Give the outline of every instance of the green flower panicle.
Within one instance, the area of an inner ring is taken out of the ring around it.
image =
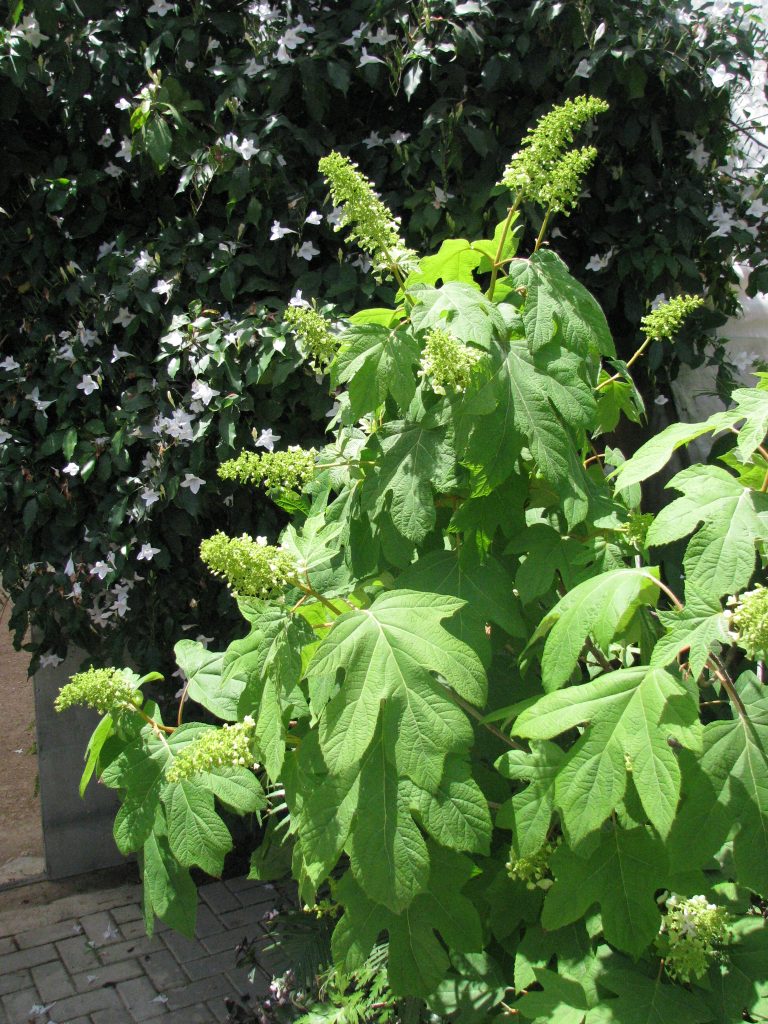
[[[323,372],[334,359],[338,346],[338,339],[331,331],[329,321],[315,309],[307,306],[289,306],[285,311],[284,320],[298,337],[305,355],[309,358],[314,369]]]
[[[55,701],[55,708],[59,713],[74,706],[85,706],[93,708],[104,714],[117,714],[140,703],[141,696],[122,671],[114,668],[95,668],[91,666],[88,670],[74,675],[69,683],[62,687]]]
[[[457,393],[464,393],[471,384],[474,369],[482,357],[482,353],[463,344],[446,330],[441,328],[433,328],[428,331],[420,364],[420,375],[428,381],[435,394],[444,395],[449,391]]]
[[[768,660],[768,589],[758,584],[753,590],[745,592],[737,599],[733,598],[728,602],[730,606],[724,613],[729,620],[729,632],[732,639],[747,653],[748,657],[758,660]]]
[[[547,842],[534,854],[527,857],[516,857],[513,850],[506,865],[507,874],[511,879],[525,882],[528,889],[545,888],[552,884],[549,872],[549,862],[558,844]]]
[[[661,934],[666,936],[665,966],[668,974],[675,980],[685,983],[701,978],[707,971],[711,963],[720,953],[721,948],[728,940],[728,915],[725,909],[708,902],[705,896],[697,895],[682,899],[673,894],[666,901],[667,912],[662,924]]]
[[[704,301],[702,297],[682,294],[662,303],[641,320],[641,330],[649,340],[671,340],[678,331],[686,318],[694,311],[702,306]]]
[[[245,716],[244,721],[233,724],[226,723],[220,728],[211,728],[179,751],[166,772],[166,781],[175,782],[191,778],[202,773],[226,767],[245,767],[254,769],[258,767],[251,749],[251,738],[256,721],[250,716]]]
[[[568,150],[577,131],[591,118],[608,110],[608,103],[596,97],[580,96],[554,108],[540,119],[522,141],[520,150],[513,155],[505,170],[500,183],[518,194],[522,199],[538,203],[553,212],[568,212],[580,195],[582,178],[594,161],[596,154],[594,147],[572,150]]]
[[[229,587],[240,596],[267,600],[280,595],[285,588],[295,582],[298,572],[298,565],[294,556],[283,549],[267,544],[265,538],[253,538],[246,534],[239,537],[230,537],[220,531],[202,542],[200,548],[201,559],[212,573],[225,579]]]
[[[302,490],[314,475],[317,450],[313,448],[304,450],[298,446],[292,446],[287,451],[258,453],[249,451],[242,451],[236,458],[222,463],[218,469],[219,477],[226,480],[235,480],[247,484],[262,484],[267,491]]]
[[[351,160],[334,151],[319,161],[319,168],[328,183],[333,203],[342,209],[339,227],[351,228],[349,238],[357,243],[372,259],[374,273],[379,275],[396,270],[404,276],[416,266],[417,254],[407,247],[400,234],[401,227],[399,218],[395,217],[374,191],[372,184]]]

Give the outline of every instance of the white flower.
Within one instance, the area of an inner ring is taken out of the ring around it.
[[[281,439],[281,436],[274,434],[271,428],[263,429],[255,441],[255,447],[261,447],[265,448],[271,452],[274,451],[275,443]]]
[[[165,296],[165,302],[167,303],[173,289],[173,283],[163,279],[159,279],[154,287],[150,290],[154,293]]]
[[[82,322],[78,323],[77,335],[78,339],[85,348],[89,348],[99,341],[99,336],[97,331],[85,328]]]
[[[126,98],[121,98],[115,103],[115,107],[119,110],[130,110],[131,106],[130,102]]]
[[[111,242],[105,242],[100,245],[97,254],[97,260],[101,260],[114,251],[116,244],[115,240]]]
[[[284,227],[276,220],[275,220],[272,225],[270,237],[270,241],[275,241],[280,240],[288,234],[293,233],[297,233],[295,230]]]
[[[369,272],[373,263],[368,256],[362,253],[358,253],[351,261],[351,265],[361,270],[365,275]]]
[[[115,178],[123,174],[123,170],[116,166],[114,163],[110,162],[104,169],[106,173]]]
[[[258,62],[255,58],[251,58],[243,69],[243,74],[249,77],[254,77],[264,69],[264,65]]]
[[[367,39],[371,43],[384,46],[391,42],[396,41],[398,37],[394,34],[388,33],[385,27],[381,25],[375,33],[368,33]]]
[[[90,395],[99,388],[98,382],[89,374],[84,374],[76,389],[83,391],[84,395],[88,396]]]
[[[117,345],[113,345],[112,356],[110,362],[114,364],[122,358],[130,357],[131,353],[127,351],[119,350]]]
[[[145,487],[140,496],[146,507],[149,508],[160,499],[159,493],[153,488],[149,487]]]
[[[651,302],[651,310],[655,310],[659,308],[662,304],[666,302],[667,300],[665,293],[658,293],[655,297]]]
[[[75,567],[73,559],[71,554],[63,570],[65,575],[70,576],[75,575]]]
[[[33,14],[28,14],[21,22],[18,28],[27,43],[33,48],[37,48],[41,42],[48,39],[48,36],[41,34],[39,28],[39,24]]]
[[[310,224],[316,226],[321,224],[323,219],[323,215],[317,211],[311,211],[305,219],[305,223]]]
[[[56,667],[65,660],[54,653],[48,653],[41,656],[40,661],[40,667],[43,668]],[[47,1011],[48,1007],[34,1007],[29,1011],[31,1015],[42,1015]],[[34,1013],[36,1009],[38,1013]]]
[[[727,237],[733,229],[739,223],[732,213],[726,210],[721,203],[717,203],[713,209],[710,220],[716,227],[709,237]]]
[[[156,14],[160,17],[163,17],[174,10],[174,5],[166,1],[168,0],[155,0],[148,9],[148,13],[152,14],[152,13]]]
[[[99,140],[97,144],[102,147],[107,148],[114,144],[114,139],[112,134],[111,129],[107,128],[103,135]]]
[[[377,132],[371,131],[368,137],[366,137],[363,141],[367,148],[370,149],[376,146],[383,146],[383,141]]]
[[[595,33],[593,42],[596,43],[605,36],[606,29],[606,25],[605,21],[602,21],[596,30]]]
[[[29,395],[26,396],[33,404],[38,411],[44,412],[53,402],[52,400],[46,401],[41,400],[39,396],[39,388],[36,386]]]
[[[654,400],[654,404],[661,406],[667,404],[669,400],[668,397],[660,393]]]
[[[90,568],[90,575],[98,576],[101,580],[105,579],[111,570],[111,567],[103,560],[99,560]]]
[[[67,465],[63,467],[62,472],[69,475],[73,477],[78,475],[80,471],[80,466],[75,463],[70,461]]]
[[[181,487],[190,489],[191,493],[196,495],[200,489],[205,484],[205,480],[191,473],[187,472],[184,479],[181,484]]]
[[[7,356],[0,364],[0,369],[11,372],[20,368],[20,364],[11,356]]]
[[[12,434],[0,427],[0,445],[4,444],[12,438]]]
[[[595,272],[601,271],[607,267],[614,254],[615,250],[613,247],[604,254],[602,256],[597,254],[592,256],[586,266],[586,269]]]
[[[410,137],[410,133],[405,133],[401,131],[396,131],[389,136],[389,141],[396,145],[404,144]]]
[[[260,535],[255,537],[255,541],[258,546],[264,547],[268,546],[268,537]]]
[[[305,241],[298,249],[296,253],[297,257],[301,258],[309,262],[320,253],[320,250],[313,245],[310,241]]]
[[[289,302],[289,306],[305,307],[309,307],[310,303],[302,297],[302,289],[298,289]]]
[[[239,151],[242,158],[248,161],[259,152],[252,139],[246,139],[239,145]]]
[[[368,54],[365,46],[363,46],[361,52],[360,59],[358,63],[358,67],[362,67],[368,64],[377,63],[385,63],[382,59],[376,56]]]
[[[707,167],[711,159],[711,155],[704,147],[702,142],[700,141],[695,148],[688,153],[688,157],[696,166],[698,168],[702,170]]]
[[[326,217],[328,224],[336,230],[340,229],[343,213],[343,207],[334,207]]]
[[[455,198],[454,194],[449,193],[438,186],[434,186],[434,190],[435,198],[432,205],[437,209],[444,207],[449,199]]]
[[[137,560],[144,560],[148,561],[152,560],[155,555],[159,553],[161,549],[152,547],[150,543],[144,543],[141,548],[137,556]]]
[[[711,68],[707,69],[707,73],[711,80],[715,88],[720,88],[729,82],[734,80],[735,76],[727,71],[727,69],[724,65],[720,65],[716,68]]]
[[[122,159],[127,163],[130,163],[132,158],[132,144],[130,138],[124,137],[121,141],[120,149],[116,152],[116,157]]]
[[[130,313],[127,307],[120,307],[117,316],[114,318],[113,323],[121,326],[127,328],[135,318],[135,314]]]
[[[587,78],[590,76],[591,70],[590,62],[586,59],[582,59],[574,71],[574,76],[579,77]]]
[[[220,395],[220,392],[212,388],[204,382],[196,379],[191,386],[191,392],[194,399],[203,403],[206,407],[213,398]]]
[[[142,250],[136,260],[135,260],[132,272],[136,272],[144,270],[147,270],[154,265],[154,260],[146,250]]]

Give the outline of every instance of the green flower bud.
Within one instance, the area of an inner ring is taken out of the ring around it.
[[[537,887],[544,888],[551,883],[549,873],[549,861],[558,844],[547,842],[533,856],[517,858],[511,850],[510,860],[506,865],[507,874],[511,879],[525,882],[528,889],[532,890]]]
[[[436,394],[445,395],[448,390],[459,393],[466,391],[471,382],[474,368],[482,357],[482,353],[462,344],[446,330],[439,328],[431,328],[426,336],[425,345],[420,364],[420,375],[427,379],[432,389]]]
[[[188,745],[180,750],[166,772],[166,781],[173,782],[191,778],[201,773],[224,767],[258,768],[250,745],[255,722],[252,717],[246,715],[242,723],[224,724],[222,728],[212,728],[201,735]]]
[[[695,310],[703,305],[704,299],[698,296],[684,295],[675,297],[661,304],[641,320],[641,329],[648,339],[660,340],[673,338],[686,318]]]
[[[667,972],[675,980],[686,983],[702,977],[728,937],[728,915],[725,909],[708,902],[703,894],[681,899],[674,894],[666,901],[667,913],[661,926],[661,933],[667,937],[665,963]]]
[[[331,333],[329,321],[313,308],[298,306],[289,306],[285,311],[284,320],[297,334],[304,352],[310,359],[314,368],[319,371],[323,371],[335,356],[338,345],[338,338]]]
[[[744,592],[738,599],[732,598],[728,603],[733,606],[724,613],[730,620],[730,636],[752,659],[763,660],[768,659],[768,589],[758,584],[752,591]]]
[[[141,696],[122,671],[114,668],[96,668],[90,667],[87,671],[75,674],[69,683],[62,687],[55,701],[55,709],[60,712],[77,705],[91,707],[103,714],[117,714],[141,702]]]
[[[597,156],[593,147],[567,152],[576,132],[591,118],[608,110],[608,104],[599,98],[580,96],[554,108],[540,119],[522,141],[520,150],[514,155],[505,169],[500,183],[520,194],[523,199],[536,202],[553,211],[565,211],[575,203],[581,190],[581,180]]]
[[[378,274],[386,273],[396,266],[405,276],[416,264],[416,253],[406,247],[400,235],[400,222],[377,196],[370,181],[362,174],[351,160],[334,151],[319,161],[319,168],[329,185],[332,201],[343,209],[339,227],[350,227],[349,237],[371,256],[374,272]]]
[[[247,534],[234,538],[219,532],[201,543],[200,550],[201,558],[213,574],[223,577],[231,589],[240,596],[248,596],[267,600],[277,596],[296,579],[298,572],[297,562],[293,555],[277,547],[268,545],[263,538],[254,539]]]
[[[218,470],[219,477],[223,479],[236,480],[242,483],[262,484],[267,491],[297,490],[301,491],[314,474],[317,451],[313,448],[305,450],[293,445],[287,451],[258,453],[244,450],[236,458],[222,463]]]

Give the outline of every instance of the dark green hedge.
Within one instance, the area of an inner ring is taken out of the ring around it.
[[[327,221],[306,223],[313,211],[329,215],[316,161],[333,147],[353,156],[401,218],[410,245],[423,250],[455,235],[481,236],[489,218],[487,197],[528,125],[552,104],[585,91],[607,97],[612,106],[594,134],[601,155],[577,214],[560,222],[559,250],[605,305],[624,354],[635,347],[638,321],[657,292],[708,292],[709,311],[677,346],[676,355],[689,363],[701,358],[707,331],[733,310],[731,262],[736,255],[752,259],[755,285],[766,285],[765,228],[760,235],[752,185],[732,163],[739,141],[729,117],[730,95],[746,81],[758,38],[752,20],[657,0],[406,2],[266,3],[199,2],[120,4],[90,0],[41,0],[13,5],[0,39],[0,228],[0,337],[0,492],[5,513],[0,528],[0,571],[14,599],[17,637],[31,619],[41,633],[35,651],[58,654],[73,640],[104,661],[128,653],[143,667],[163,662],[178,635],[209,634],[224,643],[233,627],[228,599],[198,564],[198,540],[217,528],[275,535],[279,511],[216,483],[215,464],[268,427],[289,443],[319,436],[329,404],[284,334],[279,311],[297,290],[344,308],[373,288]],[[674,372],[674,355],[659,348],[650,353],[650,371]],[[150,560],[137,558],[146,544],[158,550]]]

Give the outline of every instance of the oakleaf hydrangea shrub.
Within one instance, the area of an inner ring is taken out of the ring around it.
[[[100,665],[129,655],[140,669],[163,663],[179,628],[191,638],[216,631],[222,644],[237,630],[226,594],[195,557],[200,538],[214,532],[274,534],[284,522],[264,494],[219,483],[214,468],[241,450],[321,442],[331,404],[313,378],[334,361],[337,311],[350,313],[355,302],[392,303],[392,284],[367,273],[368,260],[381,258],[356,222],[360,240],[344,247],[336,230],[354,211],[355,163],[390,208],[378,223],[379,241],[407,252],[434,251],[449,237],[493,239],[493,225],[503,217],[508,189],[499,186],[511,145],[552,103],[588,90],[612,107],[538,182],[570,208],[579,191],[579,215],[554,221],[560,250],[578,280],[597,289],[625,358],[636,348],[647,296],[707,293],[708,303],[670,343],[651,344],[644,365],[664,375],[677,358],[698,360],[709,328],[732,308],[730,259],[738,256],[754,266],[753,283],[764,282],[764,184],[744,167],[728,104],[744,88],[761,39],[748,5],[624,0],[509,5],[498,0],[381,3],[149,2],[134,4],[25,0],[10,7],[0,32],[0,269],[0,492],[6,513],[0,532],[0,567],[5,588],[12,592],[17,641],[33,622],[32,650],[52,665],[76,642]],[[437,332],[420,364],[438,387],[453,343]],[[481,368],[470,341],[444,382],[461,384]],[[531,247],[542,225],[529,189],[519,227]],[[316,172],[320,157],[337,165],[335,204]],[[520,149],[519,172],[534,151],[546,161],[535,140]],[[618,385],[614,395],[624,412],[635,407]],[[585,179],[579,177],[597,147],[602,154]]]
[[[342,989],[384,948],[386,977],[379,980],[396,1020],[506,1021],[688,1020],[710,1024],[762,1017],[768,932],[763,912],[768,897],[766,699],[762,656],[768,500],[768,382],[734,391],[733,407],[697,424],[673,424],[628,459],[603,437],[619,383],[637,403],[632,383],[599,304],[549,245],[562,195],[577,193],[583,168],[566,157],[605,106],[579,96],[537,125],[540,159],[515,155],[499,176],[508,182],[506,216],[481,239],[451,238],[427,257],[405,255],[390,235],[394,214],[368,203],[372,183],[347,161],[323,160],[331,189],[337,173],[354,203],[341,219],[352,235],[369,239],[376,275],[393,280],[394,302],[363,307],[334,327],[338,347],[326,374],[339,406],[328,444],[298,460],[302,472],[284,485],[296,488],[292,521],[278,536],[216,536],[202,543],[203,560],[227,581],[244,623],[241,637],[218,652],[183,638],[175,656],[188,681],[171,725],[138,696],[128,720],[121,686],[109,710],[100,683],[92,700],[108,712],[90,742],[87,771],[121,794],[114,840],[142,865],[146,927],[157,918],[192,934],[196,899],[190,869],[221,875],[233,841],[219,811],[264,814],[264,843],[253,851],[251,878],[280,878],[289,860],[301,902],[332,925],[329,969]],[[710,433],[731,439],[713,465],[694,464],[671,478],[671,501],[656,515],[642,511],[642,483],[665,466],[676,449]],[[637,355],[698,308],[698,296],[681,294],[649,316]],[[438,332],[477,357],[460,377],[423,369]],[[246,489],[263,486],[278,459],[242,458],[229,469]],[[661,572],[664,547],[684,545],[685,585],[676,592]],[[527,182],[537,182],[536,241],[523,247]],[[189,700],[205,708],[221,726],[184,721]],[[89,702],[80,677],[62,692]],[[568,114],[574,131],[543,134]],[[559,192],[544,185],[553,167]]]

